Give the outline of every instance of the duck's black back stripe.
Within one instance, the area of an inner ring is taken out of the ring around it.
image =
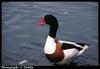
[[[79,51],[83,49],[72,44],[63,43],[61,47],[62,47],[63,50],[68,49],[70,49],[75,48],[79,50]]]
[[[82,43],[75,43],[81,45],[82,46],[86,45]]]
[[[86,45],[90,45],[91,44],[83,43],[75,43],[81,45],[82,46]]]

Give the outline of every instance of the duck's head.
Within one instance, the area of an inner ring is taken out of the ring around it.
[[[50,28],[49,35],[54,38],[56,37],[56,33],[58,28],[58,22],[55,16],[51,15],[45,15],[45,16],[41,18],[40,23],[40,25],[45,25],[46,24],[50,26]]]
[[[58,22],[55,16],[48,14],[50,15],[46,15],[40,19],[40,25],[45,25],[46,24],[50,26],[58,26]]]

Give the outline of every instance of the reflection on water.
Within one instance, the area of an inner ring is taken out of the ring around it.
[[[89,64],[82,65],[84,64],[80,64],[76,62],[72,62],[69,64],[61,64],[63,65],[52,64],[52,66],[93,66]]]

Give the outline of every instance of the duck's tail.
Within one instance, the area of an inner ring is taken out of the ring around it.
[[[88,45],[92,45],[88,43],[75,43],[83,47],[83,49],[79,51],[78,56],[82,54],[88,49]]]

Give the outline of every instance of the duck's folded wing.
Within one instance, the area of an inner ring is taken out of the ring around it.
[[[68,49],[75,48],[79,50],[79,51],[83,49],[85,45],[89,45],[91,44],[83,43],[78,43],[74,42],[66,41],[59,40],[60,43],[62,43],[62,49]]]
[[[68,49],[73,49],[74,48],[80,51],[81,50],[83,49],[72,44],[64,43],[63,42],[61,47],[63,50]]]

